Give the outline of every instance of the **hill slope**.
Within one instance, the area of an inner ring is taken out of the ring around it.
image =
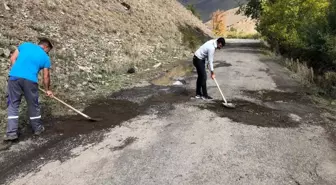
[[[135,65],[141,69],[145,69],[159,61],[163,63],[169,61],[176,60],[190,54],[192,48],[199,44],[198,38],[204,38],[203,32],[210,33],[205,26],[179,3],[175,0],[157,0],[153,1],[145,0],[89,0],[85,1],[77,0],[48,0],[18,1],[2,0],[0,6],[0,62],[1,66],[0,81],[0,88],[5,90],[6,82],[8,62],[9,51],[14,49],[19,44],[26,41],[37,41],[37,37],[44,36],[51,38],[54,42],[56,48],[50,53],[53,65],[52,78],[52,83],[59,96],[64,91],[63,95],[72,100],[83,101],[90,95],[95,96],[98,90],[106,89],[108,91],[113,89],[114,85],[119,81],[115,79],[118,74],[125,73],[128,67]],[[6,101],[1,101],[1,108],[0,117],[5,117]],[[4,100],[5,92],[1,92],[1,99]]]

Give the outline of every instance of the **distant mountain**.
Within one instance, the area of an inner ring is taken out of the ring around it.
[[[239,5],[239,3],[245,3],[249,0],[177,0],[184,5],[191,4],[193,4],[197,10],[200,13],[202,21],[205,22],[209,21],[211,18],[211,14],[218,9],[226,11],[227,10],[238,7]]]

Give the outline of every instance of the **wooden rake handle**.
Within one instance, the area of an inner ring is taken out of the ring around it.
[[[218,88],[225,103],[227,104],[227,101],[224,96],[220,88],[218,83],[217,82],[216,78],[214,78],[214,80]]]
[[[69,108],[76,112],[84,117],[88,119],[90,119],[92,118],[87,115],[76,109],[63,101],[58,98],[54,96],[51,97],[53,98]],[[39,90],[45,93],[46,93],[46,91],[39,87]]]

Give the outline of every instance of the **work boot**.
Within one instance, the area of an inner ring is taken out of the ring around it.
[[[13,141],[18,139],[18,136],[16,135],[10,135],[12,136],[5,135],[3,140],[6,141]]]
[[[34,133],[34,135],[38,136],[42,134],[45,130],[44,126],[41,126],[39,130]]]

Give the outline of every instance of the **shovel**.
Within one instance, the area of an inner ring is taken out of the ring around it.
[[[69,108],[76,112],[90,121],[94,122],[98,121],[102,120],[98,118],[92,118],[89,116],[81,112],[73,107],[69,105],[63,101],[54,96],[51,98],[53,98]],[[38,89],[40,90],[45,93],[46,93],[46,91],[40,88]]]
[[[228,103],[223,94],[220,88],[218,83],[217,82],[215,78],[214,79],[214,80],[219,90],[224,101],[223,103],[224,107],[229,108],[235,108],[235,107],[232,103]]]

